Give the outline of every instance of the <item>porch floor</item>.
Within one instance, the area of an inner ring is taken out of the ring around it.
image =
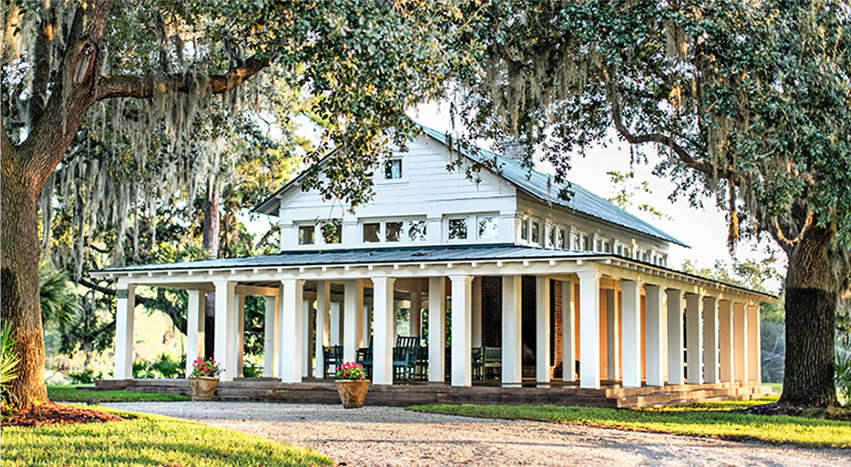
[[[704,401],[733,400],[747,400],[771,393],[771,389],[757,382],[747,382],[665,386],[661,387],[622,388],[619,381],[602,381],[602,389],[582,389],[575,383],[553,382],[542,388],[533,380],[524,380],[521,387],[504,387],[496,380],[481,382],[476,380],[471,387],[453,387],[447,384],[420,382],[397,382],[390,386],[371,385],[365,401],[365,405],[386,406],[407,406],[419,404],[521,404],[606,407],[613,408],[635,408],[685,404]],[[239,378],[229,382],[220,382],[213,400],[226,401],[252,401],[298,403],[339,404],[339,399],[333,380],[306,378],[303,383],[285,384],[274,378]],[[122,389],[141,392],[189,395],[188,381],[184,379],[135,379],[131,380],[100,380],[96,382],[95,390]]]

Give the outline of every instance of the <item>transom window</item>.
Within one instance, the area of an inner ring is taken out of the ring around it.
[[[477,216],[478,234],[478,238],[483,239],[491,239],[498,238],[499,233],[498,218],[492,215],[490,216]]]
[[[401,157],[396,159],[392,159],[386,162],[384,176],[385,180],[398,180],[402,178],[402,161]]]

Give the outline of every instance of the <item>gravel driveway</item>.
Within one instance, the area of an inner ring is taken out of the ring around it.
[[[457,465],[480,466],[517,465],[550,466],[595,466],[606,465],[629,466],[851,466],[851,452],[840,450],[817,450],[749,443],[739,443],[662,434],[630,432],[527,421],[491,420],[408,412],[401,408],[371,407],[347,410],[338,406],[265,403],[177,402],[147,402],[143,403],[110,403],[105,405],[119,409],[164,415],[200,421],[210,425],[229,428],[316,450],[347,466],[440,466]]]

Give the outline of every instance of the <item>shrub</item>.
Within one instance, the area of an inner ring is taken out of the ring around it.
[[[835,360],[835,384],[839,398],[844,405],[851,405],[851,352],[844,351],[843,349],[837,349]]]
[[[77,372],[71,372],[67,373],[68,378],[75,384],[91,384],[100,379],[104,379],[104,374],[100,372],[95,373],[93,369],[85,368]]]
[[[10,399],[12,395],[7,391],[8,383],[17,378],[17,373],[16,368],[21,358],[15,353],[14,346],[17,342],[15,338],[11,336],[11,328],[9,322],[5,322],[0,329],[0,399],[3,405],[14,405]]]
[[[263,377],[263,367],[245,360],[243,368],[243,377],[250,378],[259,377]]]

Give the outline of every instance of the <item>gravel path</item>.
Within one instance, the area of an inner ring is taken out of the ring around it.
[[[629,432],[528,421],[491,420],[409,412],[398,408],[376,407],[348,410],[339,406],[262,403],[178,402],[148,402],[144,403],[110,403],[104,405],[125,410],[158,414],[200,421],[210,425],[229,428],[316,450],[347,466],[437,466],[460,465],[474,466],[519,465],[546,466],[593,466],[606,465],[629,466],[851,466],[851,452],[840,450],[817,450],[749,443],[739,443],[661,434]]]

